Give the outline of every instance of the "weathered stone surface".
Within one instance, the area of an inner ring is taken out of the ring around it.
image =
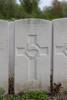
[[[54,39],[54,82],[61,82],[63,85],[64,89],[67,89],[67,19],[65,18],[66,19],[61,19],[55,20],[53,21],[53,25]]]
[[[16,93],[23,90],[32,89],[43,89],[48,90],[48,88],[50,84],[50,69],[51,63],[50,65],[51,60],[50,62],[51,56],[51,43],[52,39],[51,41],[52,35],[52,25],[50,21],[43,20],[37,19],[21,19],[23,20],[15,21],[15,53],[16,51],[15,56],[15,91]]]
[[[9,32],[8,27],[8,23],[9,22],[0,20],[0,87],[5,89],[7,92],[8,88],[8,53],[9,55],[8,50],[8,41],[9,37],[8,30]]]

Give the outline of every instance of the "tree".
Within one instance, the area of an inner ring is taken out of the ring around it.
[[[15,7],[16,1],[14,0],[7,0],[6,6],[8,7],[6,7],[7,11],[7,17],[12,18],[16,17],[15,16]]]
[[[63,14],[64,17],[67,17],[67,2],[62,2],[62,6]]]
[[[22,5],[25,12],[29,14],[31,14],[36,13],[39,9],[38,5],[39,1],[40,0],[20,0],[21,4]]]
[[[0,0],[0,17],[3,18],[5,10],[5,0]]]
[[[14,0],[0,0],[0,18],[5,18],[3,19],[8,18],[12,18],[16,15],[14,15],[15,11],[15,7],[16,1]]]
[[[45,7],[43,10],[43,14],[44,18],[49,20],[54,18],[52,12],[52,7]]]
[[[56,17],[62,17],[63,16],[62,11],[62,6],[60,1],[56,0],[53,1],[52,14]]]
[[[31,0],[20,0],[21,4],[23,7],[24,11],[30,14],[31,12],[32,14],[32,4]]]

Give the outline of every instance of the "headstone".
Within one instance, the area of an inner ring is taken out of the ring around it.
[[[15,21],[15,53],[16,51],[15,56],[15,92],[17,93],[21,91],[32,89],[43,89],[48,90],[48,88],[50,85],[50,75],[51,59],[51,43],[52,39],[51,41],[52,35],[52,25],[50,21],[48,21],[37,19],[21,19],[23,20]]]
[[[8,45],[8,43],[9,39],[8,41],[9,37],[8,31],[9,33],[8,26],[8,22],[6,21],[0,20],[0,87],[6,90],[7,93],[8,89],[8,57],[9,57],[8,53],[9,55],[8,51],[9,53],[8,48],[9,43]]]
[[[53,21],[53,31],[54,35],[53,33],[54,37],[53,41],[54,39],[54,82],[56,83],[60,83],[58,82],[62,83],[62,87],[63,87],[65,91],[67,88],[67,20],[65,17],[64,19],[60,19],[56,20]]]

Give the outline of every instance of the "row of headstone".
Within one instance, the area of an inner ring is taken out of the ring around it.
[[[52,68],[53,66],[53,75],[54,81],[55,83],[60,82],[61,82],[64,88],[64,90],[67,90],[67,19],[59,19],[52,21],[43,20],[39,19],[23,19],[14,22],[2,21],[1,19],[0,24],[0,87],[4,88],[7,92],[8,90],[8,83],[9,77],[11,77],[15,76],[15,92],[18,93],[18,92],[27,90],[36,89],[49,90],[50,84],[50,77]]]

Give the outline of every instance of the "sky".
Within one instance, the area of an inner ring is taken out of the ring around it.
[[[53,0],[40,0],[40,2],[39,6],[41,9],[42,10],[44,6],[50,6],[51,5]],[[19,0],[16,1],[19,3]],[[61,1],[63,0],[58,0]],[[66,1],[67,1],[67,0],[64,0]]]
[[[39,6],[42,10],[44,6],[50,6],[51,5],[53,0],[40,0],[40,2]]]

